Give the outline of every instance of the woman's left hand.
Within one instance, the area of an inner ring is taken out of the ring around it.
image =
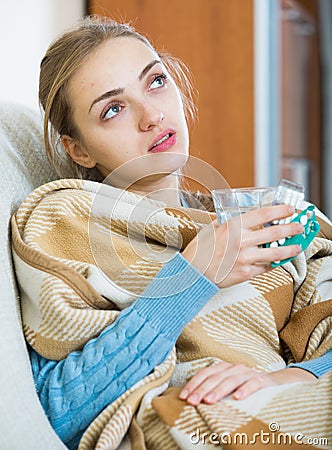
[[[184,386],[179,395],[180,399],[186,400],[188,404],[195,406],[201,403],[212,404],[217,402],[229,394],[233,394],[233,399],[243,399],[255,392],[263,388],[270,386],[303,381],[312,381],[316,379],[314,375],[307,371],[299,368],[291,367],[279,371],[268,373],[259,372],[242,364],[233,364],[226,362],[221,362],[215,365],[207,367],[198,371],[188,383]]]

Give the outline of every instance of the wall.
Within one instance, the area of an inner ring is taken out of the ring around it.
[[[0,53],[1,57],[0,70],[0,101],[9,101],[23,104],[34,109],[38,109],[38,88],[39,64],[50,42],[59,34],[75,22],[85,14],[85,0],[78,0],[1,0],[0,29]]]

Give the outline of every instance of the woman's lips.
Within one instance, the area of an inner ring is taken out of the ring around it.
[[[160,135],[154,140],[153,144],[149,150],[149,152],[154,153],[162,152],[167,150],[168,149],[176,143],[176,133],[172,130],[165,130],[165,132]]]

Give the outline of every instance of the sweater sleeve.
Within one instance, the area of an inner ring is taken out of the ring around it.
[[[76,449],[83,432],[105,407],[149,373],[167,357],[184,327],[200,310],[213,295],[217,292],[218,288],[192,266],[178,253],[156,276],[140,298],[132,305],[120,313],[117,320],[108,327],[96,338],[89,341],[82,350],[73,352],[61,361],[53,361],[43,358],[32,349],[30,353],[35,384],[42,405],[55,431],[70,449]]]
[[[310,372],[318,378],[320,377],[332,369],[332,348],[329,351],[320,357],[310,360],[303,362],[291,364],[288,366],[289,368],[294,367],[303,369]]]

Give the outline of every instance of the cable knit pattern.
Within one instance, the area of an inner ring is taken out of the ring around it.
[[[328,372],[332,370],[332,350],[330,350],[321,357],[295,364],[290,364],[289,367],[296,367],[301,368],[310,372],[318,378],[322,376]]]

